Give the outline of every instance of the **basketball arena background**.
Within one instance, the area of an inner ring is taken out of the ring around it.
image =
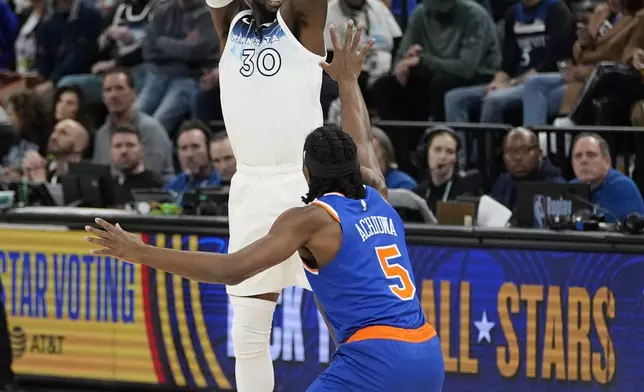
[[[444,391],[644,391],[644,255],[409,245],[419,294],[428,318],[441,335],[447,373]],[[81,231],[48,232],[1,230],[0,235],[0,272],[4,287],[2,294],[9,320],[16,373],[25,375],[135,383],[205,387],[224,390],[234,389],[234,362],[230,338],[231,314],[224,286],[192,282],[152,269],[90,254]],[[327,367],[333,353],[333,343],[309,293],[299,288],[286,288],[279,299],[272,336],[271,353],[275,361],[276,391],[304,391],[314,378]],[[225,252],[228,238],[145,234],[145,242],[177,249]]]

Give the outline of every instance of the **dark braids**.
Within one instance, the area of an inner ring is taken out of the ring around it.
[[[357,149],[355,144],[350,136],[337,127],[333,126],[325,126],[318,128],[309,135],[305,142],[305,149],[307,156],[311,156],[316,161],[323,164],[340,164],[353,161],[357,159]],[[363,181],[359,170],[358,168],[353,172],[344,176],[336,178],[316,178],[314,174],[309,171],[310,182],[309,185],[309,190],[306,197],[302,197],[302,201],[307,204],[319,197],[331,192],[338,192],[349,198],[356,199],[362,199],[365,195],[365,190],[363,186]]]

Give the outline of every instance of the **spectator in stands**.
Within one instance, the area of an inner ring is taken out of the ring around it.
[[[583,87],[585,81],[596,65],[602,61],[621,61],[626,47],[633,46],[629,41],[638,22],[634,15],[642,5],[628,0],[608,0],[607,3],[598,5],[592,15],[583,17],[577,25],[577,39],[573,47],[573,64],[563,64],[561,72],[540,74],[529,77],[526,82],[523,98],[523,122],[524,126],[540,125],[548,123],[548,117],[562,113],[569,113]]]
[[[236,160],[226,131],[222,130],[213,135],[210,141],[210,157],[214,168],[220,176],[223,184],[229,186],[232,178],[236,171]]]
[[[129,71],[121,68],[116,68],[107,72],[103,81],[103,101],[108,111],[108,116],[105,123],[96,133],[94,147],[94,162],[100,164],[110,164],[111,160],[110,149],[111,133],[119,124],[128,123],[134,126],[138,133],[141,141],[144,146],[144,164],[147,169],[164,176],[171,176],[174,172],[171,142],[165,130],[157,120],[135,109],[136,92],[133,79]]]
[[[417,186],[416,181],[406,173],[399,169],[395,159],[393,144],[387,134],[380,128],[372,126],[373,137],[372,142],[373,147],[386,183],[387,188],[392,189],[405,188],[403,189],[414,190]]]
[[[525,128],[520,127],[512,130],[505,136],[503,147],[503,158],[507,172],[499,177],[492,189],[491,196],[514,212],[516,208],[517,196],[517,183],[524,181],[532,181],[561,183],[565,182],[560,169],[553,165],[548,158],[543,156],[543,152],[540,147],[537,135]]]
[[[2,165],[4,168],[4,178],[12,180],[18,180],[21,175],[21,165],[26,153],[31,150],[39,151],[41,154],[45,154],[50,128],[45,108],[40,99],[35,93],[28,91],[21,91],[13,94],[8,97],[5,103],[7,114],[13,130],[13,135],[12,140],[8,141],[11,146],[8,151],[2,159]]]
[[[636,146],[635,151],[635,159],[632,177],[640,190],[641,193],[644,197],[644,134],[638,131],[635,141]],[[636,127],[644,127],[644,99],[632,104],[631,113],[631,124]],[[633,65],[640,73],[644,73],[644,49],[638,49],[633,56]]]
[[[178,131],[177,142],[178,157],[182,172],[174,177],[164,188],[168,190],[183,193],[198,188],[215,186],[221,184],[221,177],[214,168],[210,155],[210,141],[212,138],[212,133],[206,125],[197,120],[188,120],[181,124]]]
[[[497,72],[490,84],[459,88],[450,91],[445,97],[446,121],[451,122],[468,122],[470,111],[480,108],[480,123],[504,123],[504,115],[507,110],[521,107],[524,88],[523,82],[528,76],[545,72],[557,72],[559,61],[570,58],[570,54],[573,43],[573,17],[566,4],[560,0],[522,0],[509,10],[506,16],[501,70]]]
[[[158,189],[162,188],[165,182],[161,176],[145,168],[144,159],[144,147],[140,139],[136,128],[128,124],[121,124],[114,129],[111,133],[111,159],[112,165],[118,172],[116,177],[115,204],[121,206],[133,201],[132,190],[139,188],[145,188]]]
[[[45,81],[36,86],[36,90],[41,94],[48,93],[66,75],[89,73],[97,52],[97,40],[100,34],[103,21],[101,13],[95,6],[81,0],[53,0],[53,11],[47,14],[36,31],[37,53],[36,60],[38,72]]]
[[[572,149],[572,165],[576,178],[571,182],[580,182],[590,185],[591,191],[590,201],[613,214],[604,214],[607,223],[614,222],[613,213],[621,223],[631,213],[644,214],[644,202],[638,188],[632,180],[620,172],[611,167],[611,158],[608,144],[602,137],[594,133],[581,133],[574,139]],[[593,213],[602,214],[602,211],[593,211]]]
[[[376,80],[390,72],[394,47],[394,41],[402,36],[402,32],[392,13],[382,1],[378,0],[331,0],[328,4],[325,37],[325,43],[328,52],[333,52],[333,47],[328,26],[335,25],[340,38],[344,39],[346,32],[346,21],[352,19],[355,23],[364,25],[366,29],[363,39],[366,43],[370,39],[375,39],[375,43],[363,65],[363,75],[361,75],[361,89],[365,98],[369,102],[371,87]]]
[[[133,76],[137,89],[142,88],[147,74],[145,65],[143,63],[142,46],[146,35],[149,18],[152,9],[158,0],[129,0],[121,3],[106,18],[108,25],[98,39],[99,51],[98,60],[91,68],[91,73],[66,76],[59,82],[58,86],[80,85],[91,102],[100,102],[102,91],[102,74],[118,66],[129,68]]]
[[[191,108],[192,117],[205,123],[209,123],[215,121],[223,121],[223,115],[220,98],[219,77],[219,68],[212,68],[204,73],[200,78],[199,83],[199,91],[192,97]]]
[[[88,148],[90,139],[89,131],[80,123],[72,119],[64,119],[56,124],[52,133],[49,138],[47,149],[47,155],[49,159],[45,158],[36,151],[28,151],[23,161],[23,166],[29,182],[57,184],[60,176],[66,174],[68,169],[68,163],[77,163],[83,160],[85,150]]]
[[[31,0],[29,7],[18,14],[20,25],[19,32],[15,42],[16,62],[16,71],[18,74],[25,75],[37,72],[36,56],[37,49],[36,32],[48,11],[49,7],[47,0]]]
[[[479,84],[489,82],[498,68],[501,60],[495,25],[487,11],[475,2],[464,0],[423,0],[412,15],[395,57],[393,75],[382,78],[374,85],[378,111],[382,120],[410,120],[427,121],[431,114],[434,121],[444,121],[444,94],[454,88]]]
[[[458,171],[458,156],[462,141],[453,129],[446,127],[437,127],[428,129],[422,139],[417,152],[417,162],[425,172],[425,178],[417,187],[414,192],[425,199],[430,210],[436,211],[437,202],[446,202],[455,199],[460,196],[477,196],[481,194],[481,184],[474,177],[467,177]]]
[[[13,70],[15,62],[14,44],[18,31],[19,26],[17,17],[7,2],[2,1],[0,4],[0,71]]]
[[[635,15],[635,26],[631,32],[628,42],[623,50],[620,61],[614,62],[603,62],[597,65],[585,82],[582,89],[570,110],[568,118],[556,119],[554,126],[589,125],[608,125],[627,126],[631,124],[628,120],[632,104],[644,97],[644,90],[642,86],[642,74],[632,66],[633,55],[640,47],[644,47],[644,9]],[[568,96],[564,95],[564,105]]]
[[[219,42],[210,15],[208,6],[202,0],[173,0],[160,3],[154,10],[144,42],[143,51],[143,58],[151,67],[136,104],[138,109],[153,116],[160,121],[168,132],[172,132],[183,116],[190,112],[193,97],[199,90],[199,80],[203,69],[210,68],[216,65],[219,57]]]
[[[19,24],[17,36],[14,43],[15,55],[15,68],[8,71],[4,70],[0,66],[0,102],[13,93],[27,88],[31,88],[37,85],[41,79],[37,74],[36,63],[36,30],[41,20],[47,9],[47,4],[46,0],[33,0],[31,6],[24,10],[18,11],[18,22]],[[1,29],[4,22],[0,22]]]
[[[74,85],[56,89],[56,95],[55,93],[54,119],[53,123],[57,123],[66,119],[72,119],[77,121],[83,125],[88,131],[91,131],[93,126],[93,122],[90,117],[88,107],[83,90],[79,87]]]

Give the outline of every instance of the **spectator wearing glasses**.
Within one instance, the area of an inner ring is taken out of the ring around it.
[[[540,148],[538,138],[533,132],[525,128],[520,127],[512,130],[505,137],[503,145],[503,159],[507,172],[501,175],[492,188],[491,196],[514,212],[516,208],[517,198],[517,183],[524,181],[532,181],[561,183],[565,182],[560,169],[553,165]]]

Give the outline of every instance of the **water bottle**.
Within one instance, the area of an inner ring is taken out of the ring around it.
[[[21,179],[18,191],[18,207],[24,207],[28,205],[28,199],[29,187],[26,172],[23,167],[22,172]]]

